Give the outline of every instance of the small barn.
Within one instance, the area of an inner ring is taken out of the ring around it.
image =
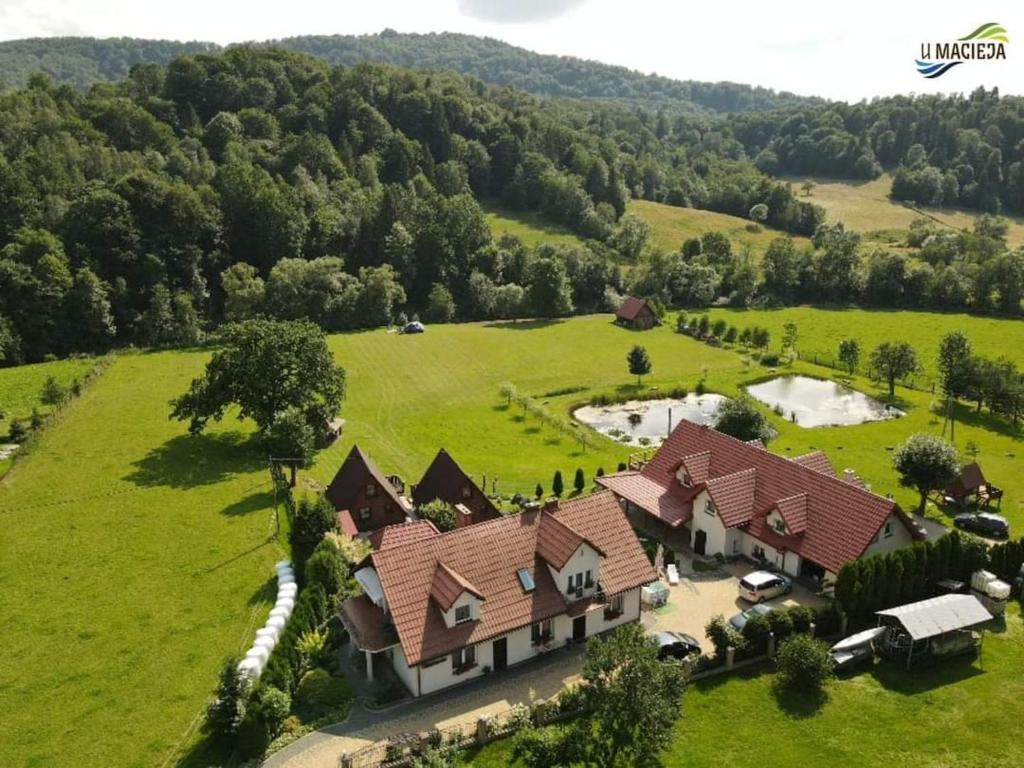
[[[974,462],[964,466],[959,474],[945,489],[943,493],[943,500],[947,503],[965,506],[973,499],[976,504],[988,507],[993,500],[1000,503],[1003,495],[1002,490],[987,481],[979,464]]]
[[[878,625],[887,629],[880,644],[884,652],[891,657],[905,662],[907,668],[927,660],[980,651],[983,636],[973,629],[991,620],[993,616],[975,596],[962,594],[943,595],[877,612]]]
[[[647,330],[658,324],[658,318],[649,302],[645,299],[630,296],[625,298],[616,312],[616,324],[635,330]]]

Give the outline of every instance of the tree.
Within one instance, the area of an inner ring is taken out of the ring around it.
[[[642,376],[650,373],[652,369],[652,364],[645,347],[638,345],[634,345],[627,356],[627,360],[629,373],[637,376],[639,386],[642,381]]]
[[[620,254],[627,263],[636,263],[650,238],[650,226],[641,218],[633,214],[626,214],[620,220],[618,226],[609,239],[608,244]]]
[[[430,322],[443,323],[451,322],[455,316],[455,302],[450,290],[440,283],[434,283],[428,296],[427,308],[424,313],[425,318]]]
[[[552,492],[555,497],[561,497],[564,491],[564,484],[561,472],[560,470],[556,470],[553,477],[552,484]]]
[[[109,287],[99,279],[93,271],[85,266],[76,272],[73,285],[64,298],[64,320],[66,327],[64,333],[66,340],[75,339],[75,343],[67,346],[91,352],[102,352],[108,349],[115,338],[116,330],[108,295]]]
[[[558,258],[540,258],[535,260],[531,266],[526,300],[533,314],[538,317],[561,317],[571,314],[574,308],[570,285],[564,264]]]
[[[584,472],[582,468],[577,468],[575,472],[574,481],[574,488],[577,493],[578,494],[582,493],[586,485]]]
[[[782,350],[790,350],[795,353],[797,338],[798,340],[798,329],[796,323],[792,321],[788,321],[783,325]]]
[[[535,498],[539,500],[543,495],[543,488],[541,484],[537,483],[535,490]]]
[[[287,462],[290,469],[290,484],[293,488],[296,483],[296,471],[298,467],[307,468],[311,466],[316,447],[316,433],[303,412],[298,407],[290,407],[276,417],[274,421],[266,430],[263,437],[264,447],[272,458]]]
[[[235,735],[245,716],[251,685],[250,680],[238,670],[238,660],[233,658],[226,661],[221,670],[216,698],[207,711],[207,718],[214,733],[228,737]]]
[[[305,583],[307,587],[316,584],[320,584],[329,598],[334,598],[349,586],[349,565],[335,541],[339,537],[329,536],[325,534],[305,563],[304,572]]]
[[[715,429],[723,433],[744,441],[760,440],[765,443],[769,442],[773,435],[771,428],[764,416],[749,397],[743,396],[736,398],[724,400],[719,406],[715,416]]]
[[[953,406],[955,400],[965,395],[972,383],[974,364],[970,342],[965,333],[959,330],[947,333],[940,341],[937,364],[939,370],[941,388],[946,397],[946,416],[950,423],[950,436],[952,440],[955,428],[955,412]]]
[[[46,378],[40,393],[40,401],[44,404],[53,407],[63,404],[68,397],[68,392],[66,388],[58,382],[56,378],[51,375]]]
[[[318,494],[312,497],[304,495],[295,506],[294,518],[291,522],[290,541],[296,573],[304,574],[306,562],[328,532],[334,531],[337,526],[337,513],[330,502],[325,496]]]
[[[224,317],[230,322],[242,321],[255,317],[265,298],[265,285],[256,268],[246,263],[240,262],[232,265],[221,273],[221,282],[224,293]]]
[[[840,341],[838,349],[838,357],[847,369],[851,376],[855,373],[860,359],[860,344],[856,339],[848,338]]]
[[[345,371],[335,364],[322,331],[308,321],[283,321],[256,319],[226,326],[218,336],[222,347],[214,353],[202,377],[193,380],[188,391],[172,401],[171,418],[189,422],[189,433],[201,434],[211,418],[219,422],[230,405],[239,405],[239,419],[252,418],[262,432],[266,432],[282,414],[293,408],[303,413],[314,432],[320,434],[328,421],[336,416],[340,409],[345,390]]]
[[[444,532],[454,530],[456,526],[456,512],[452,505],[440,499],[435,499],[417,508],[417,514],[421,518],[432,522],[439,531]]]
[[[578,696],[586,715],[572,720],[562,729],[544,731],[529,727],[516,740],[513,754],[530,768],[540,768],[555,765],[573,765],[615,768],[622,766],[660,766],[661,754],[671,740],[674,726],[680,716],[687,678],[685,668],[677,663],[659,661],[656,646],[639,625],[631,623],[618,628],[606,636],[593,637],[588,641]]]
[[[955,447],[941,438],[921,433],[917,433],[909,437],[902,445],[898,446],[893,455],[893,466],[899,474],[901,484],[917,490],[920,495],[918,513],[923,515],[928,494],[943,487],[957,476],[960,470],[959,459]]]
[[[795,690],[811,693],[819,692],[827,681],[834,673],[835,663],[828,644],[820,639],[798,633],[781,643],[776,660],[781,681],[785,686]]]
[[[918,362],[914,348],[908,342],[883,342],[875,348],[871,355],[870,364],[873,371],[880,377],[887,382],[890,398],[895,397],[895,386],[897,381],[906,377],[918,370]]]

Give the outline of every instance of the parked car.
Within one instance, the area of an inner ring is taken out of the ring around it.
[[[408,323],[404,326],[403,331],[406,334],[416,334],[425,332],[425,327],[420,321],[413,321]]]
[[[787,576],[767,571],[755,571],[742,578],[739,583],[739,597],[755,604],[791,592],[792,588],[792,582]]]
[[[773,606],[762,604],[757,604],[750,608],[730,618],[729,622],[733,628],[741,632],[749,620],[756,616],[764,616],[770,613],[774,610]]]
[[[961,513],[954,518],[954,525],[959,529],[990,537],[1001,538],[1008,537],[1010,532],[1009,522],[1005,517],[992,513]]]
[[[660,659],[673,658],[681,660],[693,655],[700,655],[702,651],[698,641],[688,634],[669,631],[661,631],[652,636],[659,647],[658,654]]]

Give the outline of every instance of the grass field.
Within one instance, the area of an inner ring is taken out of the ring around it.
[[[261,453],[248,442],[251,426],[228,419],[202,438],[187,438],[183,424],[167,421],[167,402],[203,369],[206,351],[120,355],[0,483],[0,608],[7,617],[0,671],[0,743],[4,744],[4,766],[59,765],[71,753],[82,766],[165,766],[185,755],[185,765],[204,765],[193,749],[197,724],[224,656],[243,649],[265,614],[271,564],[282,555],[273,538],[270,486]],[[348,373],[349,393],[342,415],[348,420],[342,440],[321,454],[303,481],[327,484],[354,441],[358,441],[384,469],[414,483],[442,445],[478,480],[485,473],[503,495],[549,485],[555,468],[569,481],[577,466],[590,478],[599,466],[610,472],[631,450],[600,437],[584,455],[571,437],[561,437],[504,405],[497,389],[507,379],[557,412],[596,393],[634,392],[634,378],[627,373],[626,352],[636,342],[647,347],[655,368],[643,387],[694,386],[703,375],[709,390],[732,394],[767,371],[728,349],[714,349],[663,327],[639,334],[613,326],[610,316],[588,316],[564,321],[439,325],[416,337],[373,331],[331,336],[328,344]],[[966,327],[980,352],[1024,354],[1020,321],[973,319],[961,315],[868,313],[800,309],[742,314],[737,324],[765,324],[777,330],[788,315],[797,319],[804,356],[818,347],[827,352],[845,323],[867,348],[874,340],[897,334],[927,351],[945,327]],[[853,467],[880,493],[891,492],[909,508],[915,495],[897,487],[888,450],[912,431],[938,432],[942,424],[931,412],[932,394],[900,389],[898,404],[909,412],[905,419],[851,427],[808,430],[771,415],[780,435],[770,448],[788,456],[823,448],[838,469]],[[1019,471],[1020,438],[998,421],[965,412],[957,433],[960,447],[973,441],[988,476],[1007,491],[1003,509],[1017,527],[1024,525],[1024,480]],[[801,361],[794,370],[829,376],[829,371]],[[854,386],[876,395],[879,387],[858,377]],[[0,371],[0,391],[7,387],[9,371]],[[568,387],[583,387],[579,393],[553,394]]]
[[[44,383],[49,376],[53,376],[65,387],[69,387],[75,378],[81,378],[96,361],[88,358],[80,358],[9,368],[0,368],[0,417],[0,435],[6,434],[11,419],[25,419],[30,415],[33,408],[38,408],[41,413],[48,413],[50,408],[40,403],[40,394]]]
[[[195,731],[225,656],[243,651],[268,611],[273,564],[283,553],[273,539],[272,493],[264,461],[245,442],[250,428],[228,420],[200,438],[188,438],[183,424],[167,420],[167,401],[200,372],[207,355],[198,351],[122,355],[43,435],[31,454],[22,458],[0,484],[0,611],[5,616],[0,664],[0,740],[3,766],[171,766],[195,744]],[[0,388],[5,392],[19,369],[0,371]]]
[[[709,231],[718,231],[728,236],[732,242],[734,251],[739,251],[744,246],[749,247],[755,255],[762,255],[772,240],[787,235],[783,232],[762,226],[758,232],[751,232],[747,228],[751,221],[725,214],[690,208],[683,208],[647,201],[633,200],[628,203],[627,211],[640,217],[652,228],[651,239],[654,246],[662,250],[677,251],[686,239],[700,236]],[[810,242],[806,237],[794,237],[801,246]]]
[[[870,233],[887,230],[906,230],[914,220],[924,216],[953,229],[971,229],[978,214],[965,210],[942,208],[922,208],[915,210],[889,198],[892,180],[890,175],[884,175],[875,180],[863,182],[813,178],[816,185],[810,197],[804,198],[798,188],[804,178],[789,178],[801,199],[820,205],[826,210],[828,221],[841,221],[850,229],[863,233]],[[1005,217],[1009,223],[1008,242],[1013,248],[1024,244],[1024,220],[1019,217]]]
[[[1020,733],[1019,702],[1024,693],[1024,680],[1019,673],[1024,663],[1024,635],[1019,608],[1011,607],[1005,622],[987,634],[981,663],[955,659],[928,669],[909,673],[884,663],[854,677],[830,682],[823,701],[776,690],[775,677],[767,667],[697,682],[684,695],[684,712],[663,762],[667,768],[759,768],[763,766],[833,766],[846,768],[1007,768],[1020,764],[1016,749],[1006,739]],[[466,764],[482,768],[521,765],[512,760],[512,740],[503,740],[467,757]]]
[[[528,211],[510,211],[495,204],[486,204],[484,208],[487,222],[495,239],[505,234],[513,234],[520,238],[526,246],[533,247],[545,243],[579,245],[584,241],[570,230],[547,220],[539,214]]]

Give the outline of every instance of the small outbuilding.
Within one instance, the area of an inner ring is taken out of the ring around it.
[[[657,316],[649,302],[645,299],[630,296],[625,298],[616,312],[616,323],[621,326],[637,330],[648,330],[659,323]]]
[[[959,474],[945,489],[943,493],[943,500],[948,503],[966,506],[972,498],[977,505],[988,507],[994,501],[1000,504],[1003,494],[1002,490],[987,481],[978,462],[973,462],[964,466]]]
[[[991,620],[993,616],[974,595],[956,594],[943,595],[877,612],[878,626],[887,628],[880,644],[887,655],[905,661],[908,668],[924,660],[980,651],[983,636],[973,629]]]

